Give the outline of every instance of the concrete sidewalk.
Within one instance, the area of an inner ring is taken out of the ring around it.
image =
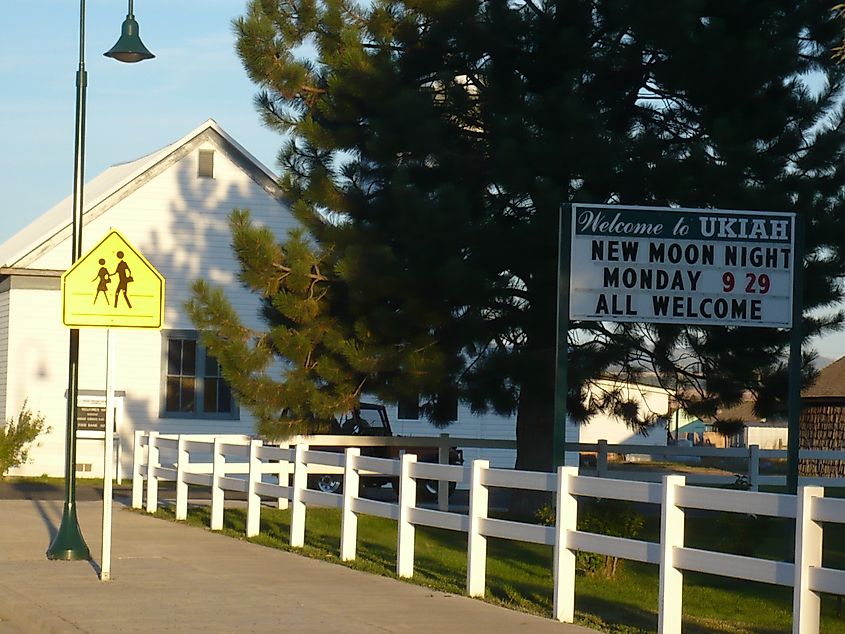
[[[449,632],[494,634],[499,632],[585,634],[593,630],[563,624],[457,596],[240,541],[197,528],[154,519],[115,505],[112,560],[112,582],[101,583],[93,563],[48,561],[44,555],[61,518],[61,500],[0,500],[0,633],[35,632],[255,632],[287,631],[300,633]],[[99,560],[102,503],[82,502],[77,505],[84,536],[95,560]]]

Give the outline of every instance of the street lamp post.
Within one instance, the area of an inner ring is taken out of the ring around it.
[[[47,552],[48,559],[61,560],[77,560],[90,559],[89,550],[82,535],[78,522],[76,506],[76,449],[79,353],[79,329],[71,329],[69,347],[66,430],[65,498],[61,525]],[[73,195],[72,204],[72,243],[71,266],[81,257],[84,174],[85,120],[87,83],[87,72],[85,68],[85,0],[80,0],[79,51],[79,62],[76,77],[76,104]],[[133,0],[129,0],[127,16],[123,23],[121,36],[113,48],[104,54],[119,61],[131,63],[154,57],[141,42],[133,10]],[[111,475],[104,473],[104,478]]]

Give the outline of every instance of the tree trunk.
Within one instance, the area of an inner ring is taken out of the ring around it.
[[[516,433],[517,453],[515,469],[534,471],[551,471],[553,463],[552,448],[554,420],[554,382],[552,374],[550,380],[522,385],[516,423]],[[547,493],[521,490],[514,490],[511,496],[510,509],[512,513],[522,515],[533,515],[542,505],[551,503],[553,496]]]

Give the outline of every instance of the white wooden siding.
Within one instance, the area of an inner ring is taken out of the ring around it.
[[[112,228],[120,230],[166,279],[165,329],[194,329],[184,309],[193,281],[200,277],[225,286],[228,296],[248,326],[260,327],[257,298],[241,287],[236,278],[237,264],[232,254],[228,218],[233,208],[248,208],[254,220],[283,238],[296,223],[285,206],[266,192],[218,146],[206,141],[84,227],[83,252],[89,249]],[[63,474],[68,344],[68,330],[61,324],[60,291],[12,290],[8,324],[15,336],[10,340],[8,366],[15,369],[8,381],[7,411],[14,411],[28,396],[31,407],[45,414],[53,431],[40,438],[40,445],[32,453],[32,461],[14,472],[28,475]],[[123,427],[120,431],[123,472],[128,475],[131,467],[132,438],[135,430],[156,431],[163,433],[253,433],[255,423],[247,411],[240,410],[240,420],[160,418],[162,357],[162,334],[158,331],[118,330],[116,389],[125,391]],[[105,390],[105,330],[86,329],[81,332],[79,390]],[[63,269],[69,265],[70,243],[65,239],[33,261],[30,268]],[[78,442],[78,463],[92,464],[92,476],[102,475],[102,440],[81,438]],[[215,149],[215,178],[197,178],[198,149]]]
[[[12,288],[10,292],[8,361],[9,371],[6,386],[6,411],[17,413],[26,400],[30,409],[44,416],[50,431],[41,435],[31,454],[31,462],[10,474],[33,475],[47,474],[61,477],[64,468],[67,373],[69,333],[61,324],[61,300],[59,291]]]
[[[8,378],[8,370],[9,314],[10,290],[0,291],[0,425],[4,424],[10,416],[8,412],[6,400],[7,392],[6,385]]]

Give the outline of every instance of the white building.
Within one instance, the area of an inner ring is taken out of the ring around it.
[[[111,167],[86,185],[83,221],[83,254],[115,228],[167,279],[163,330],[115,329],[117,341],[116,416],[119,439],[119,468],[124,476],[130,473],[133,432],[152,429],[161,433],[254,433],[254,419],[232,401],[214,363],[208,363],[193,326],[183,308],[193,281],[201,277],[222,286],[248,326],[260,328],[257,298],[241,287],[236,278],[237,265],[230,247],[229,215],[234,208],[248,208],[254,220],[272,229],[281,238],[296,225],[278,189],[276,176],[210,119],[181,139],[145,157]],[[61,274],[69,267],[71,255],[71,199],[67,198],[0,246],[0,415],[4,421],[15,417],[26,400],[30,409],[44,415],[51,432],[42,435],[28,462],[11,475],[64,475],[67,374],[69,335],[62,323]],[[76,468],[80,476],[102,476],[103,432],[95,429],[105,410],[106,342],[105,329],[82,329],[80,343],[80,427]],[[448,434],[468,438],[512,440],[515,436],[514,419],[495,415],[475,416],[462,406],[456,410],[456,422],[443,431],[392,406],[387,408],[396,433],[406,436]],[[599,416],[588,426],[567,425],[567,442],[594,442],[602,437],[610,442],[666,444],[662,426],[649,436],[638,436],[613,417]],[[668,411],[668,393],[648,386],[628,386],[628,395],[641,401],[646,409],[661,415]],[[484,456],[495,466],[513,467],[514,450],[466,450],[466,459]],[[92,297],[98,284],[92,281]]]
[[[491,440],[513,440],[515,436],[515,419],[490,413],[478,416],[472,414],[468,407],[457,405],[457,421],[442,429],[438,429],[424,418],[420,417],[410,408],[410,415],[397,406],[388,406],[387,410],[395,433],[405,436],[430,436],[445,433],[455,437]],[[610,444],[649,445],[665,446],[667,442],[666,424],[657,423],[643,435],[632,430],[621,419],[610,414],[600,413],[593,417],[587,425],[581,425],[568,420],[565,430],[565,441],[575,443],[594,443],[604,439]],[[664,418],[668,415],[670,392],[658,387],[642,384],[619,384],[609,380],[598,380],[589,389],[590,398],[599,398],[602,393],[618,389],[622,399],[636,401],[639,405],[641,414]],[[492,467],[513,468],[515,455],[512,449],[464,449],[465,461],[480,458],[489,459]],[[577,466],[577,454],[567,452],[566,461],[567,465]],[[551,439],[549,445],[551,451]]]
[[[176,142],[145,157],[109,168],[86,185],[82,235],[83,253],[116,227],[167,280],[164,329],[117,331],[117,417],[123,474],[130,471],[133,430],[156,430],[160,432],[252,433],[254,423],[247,412],[238,410],[222,386],[217,369],[208,364],[183,306],[193,280],[201,277],[225,286],[229,297],[249,325],[258,326],[256,298],[238,284],[227,219],[233,208],[249,208],[255,221],[267,225],[282,237],[295,223],[279,193],[275,175],[268,170],[211,119]],[[0,246],[0,415],[4,421],[16,416],[24,402],[45,416],[51,432],[41,436],[29,463],[11,474],[62,476],[64,471],[67,374],[69,335],[62,323],[60,278],[71,259],[71,199],[67,198]],[[106,345],[104,329],[82,329],[80,340],[80,407],[104,407]],[[79,431],[77,463],[80,476],[102,474],[103,432]],[[96,409],[87,409],[82,414],[97,414]]]

